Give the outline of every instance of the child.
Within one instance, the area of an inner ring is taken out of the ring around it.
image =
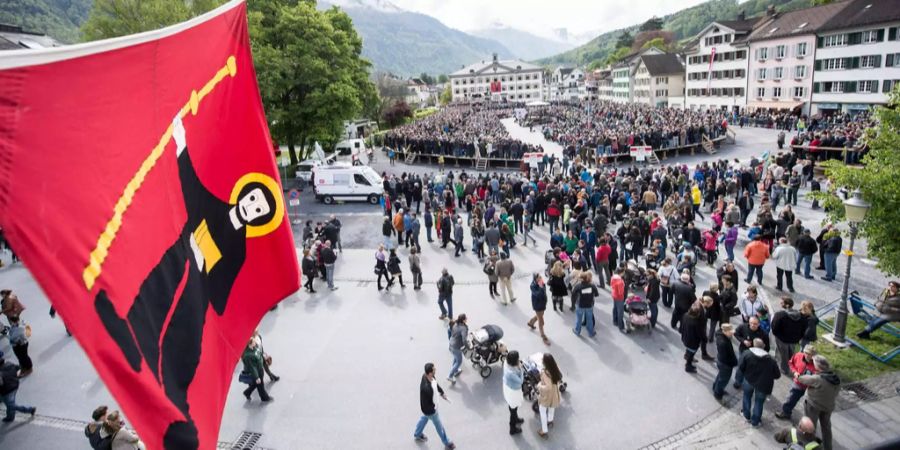
[[[31,359],[28,354],[28,340],[30,333],[30,328],[18,316],[9,318],[10,325],[8,332],[8,337],[14,353],[18,359],[21,370],[18,377],[23,378],[32,373],[33,369],[33,364]]]
[[[771,332],[771,323],[766,306],[762,304],[758,306],[756,314],[760,324],[760,329],[764,330],[767,334]]]

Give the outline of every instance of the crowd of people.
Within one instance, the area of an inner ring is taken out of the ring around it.
[[[533,315],[527,323],[549,347],[552,343],[543,318],[549,302],[554,311],[572,311],[572,333],[596,336],[594,312],[599,300],[609,294],[614,325],[624,334],[630,331],[637,302],[648,306],[650,327],[658,326],[659,305],[672,311],[670,326],[679,332],[684,349],[685,372],[696,373],[696,355],[715,363],[717,374],[710,390],[717,399],[722,399],[730,382],[743,399],[741,412],[753,427],[761,426],[762,404],[772,393],[775,380],[783,376],[792,379],[790,392],[776,417],[787,419],[805,394],[799,437],[820,435],[823,448],[832,449],[830,419],[840,382],[828,360],[815,351],[818,318],[811,300],[795,300],[794,273],[809,279],[812,259],[818,252],[822,280],[829,283],[838,277],[836,262],[843,245],[839,232],[829,224],[814,236],[791,209],[799,204],[799,188],[829,189],[826,181],[812,177],[814,161],[801,159],[797,152],[787,152],[745,162],[721,160],[703,162],[690,171],[686,166],[627,168],[589,166],[576,156],[561,174],[548,170],[519,174],[384,174],[383,239],[375,256],[379,291],[388,289],[401,271],[398,249],[408,248],[410,271],[421,280],[421,228],[432,251],[447,250],[458,256],[470,250],[483,265],[490,297],[505,305],[515,303],[516,245],[545,247],[547,270],[528,277]],[[422,417],[413,436],[424,441],[423,426],[431,420],[445,445],[452,447],[432,402],[435,391],[443,394],[429,362],[422,380]],[[448,322],[452,360],[446,380],[456,383],[469,327],[464,313]],[[517,403],[507,395],[519,385],[515,356],[504,365],[504,393],[510,408],[510,435],[520,432]],[[444,267],[437,283],[440,320],[453,319],[453,275]],[[882,313],[871,329],[898,318],[896,286],[878,308]],[[695,274],[704,263],[715,272],[715,282],[699,287]],[[766,278],[782,296],[772,305],[761,288]],[[539,227],[549,232],[549,240],[542,243],[532,235]],[[749,242],[740,253],[735,248],[742,234]],[[736,258],[742,258],[749,270],[738,273]],[[541,437],[549,430],[550,419],[542,418]],[[388,285],[381,285],[382,272]]]

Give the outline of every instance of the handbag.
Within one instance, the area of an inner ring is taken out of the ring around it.
[[[26,324],[25,327],[25,337],[27,338],[31,338],[32,334],[32,329],[30,324]]]
[[[254,384],[255,380],[256,379],[253,379],[250,373],[244,370],[239,375],[239,381],[242,383],[250,385],[250,384]]]
[[[271,356],[267,354],[264,354],[264,362],[266,366],[271,366],[273,362],[273,360]]]

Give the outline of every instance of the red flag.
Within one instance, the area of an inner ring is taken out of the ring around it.
[[[708,69],[707,95],[711,95],[710,90],[710,86],[713,76],[713,66],[715,58],[716,53],[716,49],[714,46],[711,50],[710,59]]]
[[[5,236],[36,278],[149,448],[184,449],[215,448],[226,395],[236,363],[256,324],[271,306],[300,288],[298,264],[251,57],[244,2],[233,2],[184,24],[128,37],[49,50],[5,52],[0,58],[0,211]]]

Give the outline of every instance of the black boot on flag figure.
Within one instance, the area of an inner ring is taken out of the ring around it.
[[[162,255],[159,261],[143,281],[126,317],[120,317],[105,290],[99,290],[95,300],[95,308],[107,331],[114,340],[135,372],[140,372],[144,361],[170,401],[184,416],[184,420],[171,423],[163,438],[165,450],[191,450],[199,447],[197,428],[191,418],[188,391],[199,365],[205,317],[209,303],[220,317],[224,312],[232,286],[246,259],[246,238],[266,235],[279,226],[284,214],[283,206],[278,200],[280,189],[276,181],[262,173],[249,173],[241,177],[233,187],[230,202],[220,200],[203,185],[194,168],[187,149],[184,128],[180,117],[175,117],[173,135],[177,148],[177,162],[187,220],[178,238]]]

